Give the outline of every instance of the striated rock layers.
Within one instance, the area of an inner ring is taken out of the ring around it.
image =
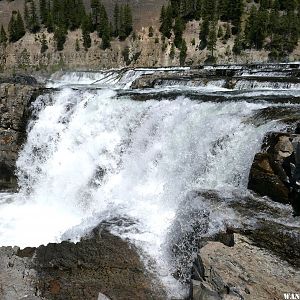
[[[82,240],[76,244],[66,241],[59,244],[50,244],[36,248],[26,248],[22,250],[16,247],[0,247],[0,300],[25,299],[35,300],[42,299],[80,300],[111,299],[166,299],[166,295],[160,285],[156,283],[152,276],[144,267],[134,246],[111,234],[104,229],[98,228],[93,231],[91,236]]]
[[[30,105],[35,99],[40,92],[41,88],[34,78],[26,76],[16,76],[9,78],[0,77],[0,190],[7,189],[17,189],[17,183],[15,175],[15,164],[18,153],[26,137],[26,125],[30,115]]]

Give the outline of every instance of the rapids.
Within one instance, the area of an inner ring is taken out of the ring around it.
[[[192,98],[185,87],[177,87],[175,94],[167,95],[175,91],[167,87],[136,91],[135,94],[148,94],[148,101],[135,101],[130,90],[131,83],[142,74],[152,74],[154,70],[113,71],[96,73],[67,73],[53,76],[47,86],[57,88],[39,97],[33,105],[33,117],[28,126],[28,138],[18,158],[17,165],[20,190],[17,194],[0,194],[0,245],[35,246],[68,239],[76,241],[101,222],[109,222],[111,231],[129,240],[139,247],[146,263],[157,272],[171,295],[179,295],[183,289],[171,275],[175,268],[170,252],[171,243],[176,240],[178,222],[182,215],[188,216],[202,209],[208,212],[206,235],[223,230],[229,223],[239,227],[240,218],[236,212],[225,205],[232,194],[249,195],[247,188],[248,174],[255,154],[259,149],[266,132],[284,129],[286,125],[276,120],[265,119],[258,122],[253,121],[259,112],[270,107],[281,107],[286,105],[263,100],[255,91],[249,91],[245,100],[238,93],[232,94],[211,85],[209,91],[215,97],[208,99],[207,89],[199,87]],[[187,204],[191,191],[214,191],[223,199],[219,206],[210,206],[204,202],[192,200]],[[180,224],[181,231],[188,232],[193,230],[188,224]],[[218,96],[225,93],[227,101],[218,101]],[[151,96],[154,92],[162,94],[159,100]],[[299,108],[299,104],[293,104],[294,109]],[[277,98],[274,90],[271,96]],[[201,219],[201,213],[195,217]],[[171,72],[180,71],[174,68]]]

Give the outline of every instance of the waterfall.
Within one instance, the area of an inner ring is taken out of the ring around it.
[[[178,96],[171,100],[152,100],[140,102],[131,99],[130,94],[120,95],[113,88],[94,89],[92,85],[81,90],[64,87],[38,98],[33,107],[35,116],[28,125],[28,139],[21,152],[17,163],[20,193],[6,197],[0,208],[0,245],[36,246],[64,239],[77,240],[101,221],[122,220],[122,224],[112,224],[111,231],[136,244],[146,256],[155,259],[157,271],[165,284],[174,294],[177,284],[172,277],[166,249],[176,218],[182,214],[189,192],[196,190],[212,190],[225,194],[237,190],[246,190],[250,167],[255,153],[259,150],[263,138],[269,130],[278,130],[284,126],[271,121],[259,126],[252,124],[250,120],[257,111],[273,104],[240,101],[212,102],[202,102],[200,94],[198,100],[192,100],[187,96]],[[211,232],[224,228],[228,219],[234,220],[234,212],[213,210],[208,222]],[[90,84],[105,77],[103,72],[92,74],[63,75],[58,81],[57,87],[64,82],[76,80],[78,84]],[[124,88],[139,75],[126,72],[120,77],[120,71],[105,74],[122,82]],[[196,204],[189,203],[190,210]]]
[[[111,70],[96,72],[79,72],[81,71],[73,72],[57,72],[53,74],[48,82],[47,86],[53,88],[58,88],[67,85],[74,85],[72,86],[81,85],[90,85],[96,87],[125,88],[130,88],[131,85],[135,80],[144,75],[150,75],[156,73],[156,74],[163,73],[173,74],[191,69],[187,67],[175,67],[173,68],[167,68],[145,69],[146,68],[129,69]]]

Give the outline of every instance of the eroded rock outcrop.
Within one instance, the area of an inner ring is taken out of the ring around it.
[[[22,299],[59,299],[63,300],[72,299],[84,299],[89,300],[106,297],[110,299],[167,299],[161,286],[155,282],[154,278],[144,267],[134,246],[99,227],[93,231],[92,235],[75,244],[67,241],[57,244],[50,244],[36,248],[27,248],[22,251],[18,248],[4,247],[0,248],[0,296],[1,300]]]
[[[17,185],[17,181],[15,175],[15,164],[17,157],[19,151],[26,138],[26,126],[30,116],[30,104],[35,100],[41,89],[34,78],[26,76],[16,76],[9,78],[0,78],[0,190],[7,189],[16,189]]]
[[[296,173],[297,165],[296,161],[297,151],[296,149],[300,135],[299,134],[279,133],[270,133],[267,137],[260,153],[256,154],[250,173],[248,188],[263,196],[268,196],[274,201],[286,204],[292,204],[296,215],[298,215],[300,211],[299,202],[300,199],[297,195],[297,189],[295,186],[297,179]]]
[[[192,292],[194,300],[200,300],[209,299],[213,300],[226,299],[282,299],[284,293],[291,292],[295,293],[299,290],[300,282],[300,271],[267,251],[256,246],[246,237],[238,234],[234,234],[235,245],[230,247],[218,242],[209,242],[206,246],[202,248],[195,263],[194,274],[194,280],[192,284]]]

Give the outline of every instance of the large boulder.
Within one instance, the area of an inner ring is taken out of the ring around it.
[[[26,138],[26,126],[30,116],[30,105],[41,92],[41,88],[37,85],[33,85],[9,83],[2,83],[0,86],[0,190],[7,189],[17,189],[17,181],[15,175],[15,165],[18,154],[19,151]],[[27,81],[22,77],[21,83],[26,83],[29,79]]]
[[[300,271],[267,251],[256,246],[246,237],[238,234],[234,234],[235,245],[230,247],[218,242],[210,242],[200,250],[198,257],[194,265],[194,279],[192,283],[192,292],[194,300],[246,299],[284,299],[284,293],[295,293],[299,292],[300,280]]]
[[[66,241],[36,248],[27,248],[22,251],[18,248],[4,247],[0,248],[0,299],[4,300],[19,299],[45,299],[66,300],[71,299],[75,300],[115,299],[167,299],[164,290],[156,280],[145,268],[141,261],[136,248],[129,243],[111,234],[100,226],[89,236],[76,243]]]
[[[248,188],[263,196],[268,196],[274,201],[286,204],[292,204],[295,210],[295,214],[299,214],[299,201],[295,187],[295,167],[296,163],[295,159],[296,155],[294,145],[298,143],[297,141],[300,137],[300,134],[278,133],[270,133],[266,138],[263,146],[261,152],[256,154],[250,171]]]
[[[280,178],[276,171],[272,167],[273,159],[270,154],[266,153],[258,153],[256,155],[250,172],[248,188],[254,191],[263,196],[269,196],[273,200],[277,202],[288,204],[289,202],[289,189]]]

